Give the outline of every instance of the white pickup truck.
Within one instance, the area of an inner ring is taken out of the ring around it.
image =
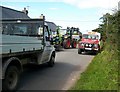
[[[0,51],[0,58],[2,62],[2,64],[0,65],[2,68],[2,77],[1,75],[2,81],[2,90],[9,91],[11,91],[16,90],[18,83],[20,74],[23,70],[23,65],[31,63],[32,64],[39,64],[48,63],[48,65],[52,67],[54,65],[55,57],[55,49],[53,45],[51,43],[49,29],[49,25],[48,27],[44,20],[44,16],[40,19],[9,19],[3,20],[1,21],[2,26],[0,31],[2,31],[0,35],[0,38],[3,40],[0,42],[0,46],[2,49],[2,51]]]

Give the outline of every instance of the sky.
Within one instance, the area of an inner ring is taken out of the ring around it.
[[[120,0],[5,0],[1,2],[1,5],[7,7],[17,10],[22,11],[25,6],[27,8],[29,13],[28,12],[29,17],[34,18],[39,18],[41,14],[45,15],[45,17],[46,21],[50,21],[55,23],[57,25],[62,26],[62,28],[73,27],[78,27],[82,33],[83,32],[90,31],[99,27],[99,24],[101,24],[101,20],[100,19],[103,15],[104,14],[108,12],[109,13],[113,13],[113,10],[118,8],[118,1]]]

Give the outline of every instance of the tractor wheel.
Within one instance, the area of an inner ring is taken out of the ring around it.
[[[73,41],[72,46],[72,48],[76,48],[77,44],[77,42],[75,41]]]
[[[70,48],[70,40],[67,40],[67,44],[66,42],[67,48]]]
[[[64,40],[63,44],[64,43],[63,45],[65,49],[71,48],[70,47],[70,40],[68,39],[69,40]]]

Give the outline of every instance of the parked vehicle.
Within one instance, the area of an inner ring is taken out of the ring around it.
[[[51,45],[50,34],[48,30],[48,26],[46,22],[45,24],[45,19],[42,15],[40,19],[6,19],[1,21],[2,27],[2,33],[0,36],[1,39],[2,37],[2,43],[0,43],[2,47],[2,52],[0,52],[0,55],[2,59],[2,65],[1,63],[2,69],[2,90],[7,91],[11,91],[16,90],[18,83],[20,74],[23,70],[23,65],[28,64],[35,64],[40,65],[38,64],[48,63],[49,66],[52,67],[54,66],[55,60],[55,49],[53,45]]]
[[[100,36],[101,38],[100,33],[96,32],[86,32],[88,33],[84,33],[82,36],[82,38],[80,42],[79,41],[78,50],[78,54],[82,54],[81,53],[86,51],[87,53],[87,51],[92,52],[98,53],[100,50]]]

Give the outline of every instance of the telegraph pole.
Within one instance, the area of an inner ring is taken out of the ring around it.
[[[108,28],[109,24],[108,19],[108,15],[107,18],[107,23],[106,32],[106,36],[108,39]]]
[[[120,11],[120,0],[118,3],[118,11]]]

